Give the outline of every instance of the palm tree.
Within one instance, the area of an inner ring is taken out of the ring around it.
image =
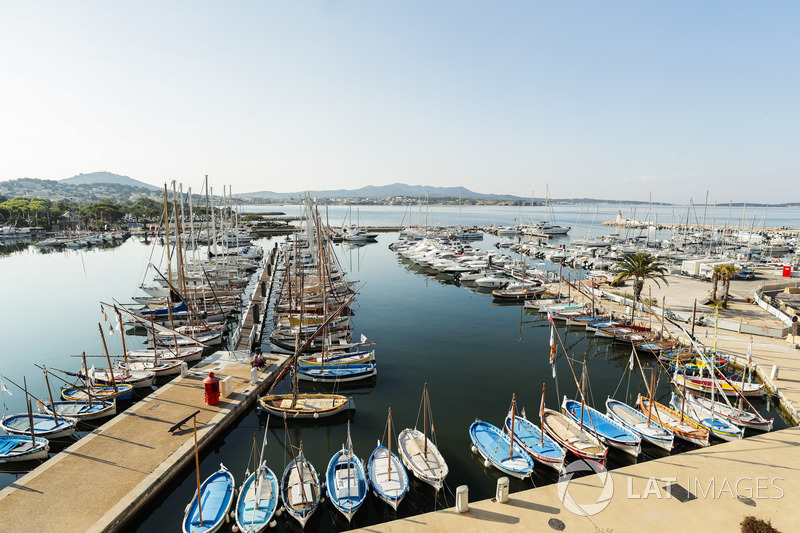
[[[713,270],[711,279],[713,286],[711,293],[711,299],[715,301],[717,300],[717,295],[719,282],[721,278],[721,265],[716,265]]]
[[[722,307],[727,309],[727,304],[729,296],[730,280],[734,278],[738,273],[739,269],[731,264],[719,265],[721,266],[720,278],[723,283],[723,290]]]
[[[660,287],[658,280],[662,280],[665,284],[669,284],[665,277],[666,269],[655,257],[648,253],[644,252],[638,252],[634,253],[627,253],[615,263],[614,269],[617,273],[611,283],[618,283],[627,279],[633,279],[633,293],[634,297],[633,308],[635,310],[643,289],[645,279],[652,279]]]

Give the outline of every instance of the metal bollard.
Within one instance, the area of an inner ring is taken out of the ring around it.
[[[255,385],[256,384],[258,383],[258,369],[254,366],[251,370],[251,384]]]
[[[456,509],[459,513],[463,513],[469,511],[468,494],[468,485],[462,485],[456,488]]]
[[[509,499],[509,477],[502,477],[497,480],[496,497],[496,501],[500,503],[507,503]]]
[[[262,298],[266,296],[266,283],[265,281],[261,281],[260,284],[260,290],[261,296]]]
[[[779,366],[777,365],[773,365],[771,370],[770,379],[774,381],[778,379],[779,371]]]
[[[260,316],[260,312],[259,305],[260,304],[256,303],[253,306],[253,323],[255,324],[259,324]]]
[[[187,377],[189,374],[188,368],[188,364],[184,361],[182,361],[180,367],[180,373],[181,377]]]

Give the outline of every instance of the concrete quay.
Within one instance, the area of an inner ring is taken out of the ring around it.
[[[268,353],[266,368],[258,373],[257,384],[251,384],[251,369],[248,352],[217,352],[190,370],[189,375],[172,380],[0,492],[0,531],[94,531],[117,531],[167,485],[173,477],[194,464],[194,439],[191,419],[174,432],[167,432],[170,427],[197,411],[198,445],[201,450],[207,448],[252,406],[258,395],[264,391],[288,360],[288,356]],[[206,406],[202,381],[210,370],[225,381],[231,393],[213,406]]]

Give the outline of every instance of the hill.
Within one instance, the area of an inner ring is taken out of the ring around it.
[[[107,183],[123,185],[131,187],[137,187],[155,191],[162,189],[129,177],[108,172],[94,172],[86,174],[82,173],[72,177],[63,179],[58,181],[65,184],[78,185]]]

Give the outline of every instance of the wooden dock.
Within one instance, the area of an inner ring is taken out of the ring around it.
[[[243,321],[234,344],[234,351],[246,350],[251,351],[254,346],[260,345],[263,326],[271,300],[273,288],[271,283],[276,261],[276,251],[274,247],[269,254],[252,297],[247,311],[243,316]]]

